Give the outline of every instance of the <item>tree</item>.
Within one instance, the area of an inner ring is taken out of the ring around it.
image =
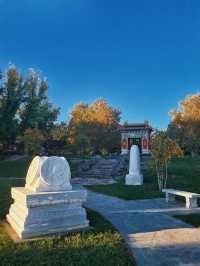
[[[90,142],[90,140],[88,136],[83,134],[80,131],[80,133],[76,135],[76,141],[72,147],[72,151],[75,153],[82,154],[88,154],[92,153],[92,148]]]
[[[59,112],[59,108],[56,108],[50,103],[46,94],[48,87],[47,81],[45,78],[41,78],[33,69],[30,70],[27,78],[23,78],[22,74],[18,71],[14,65],[9,65],[8,69],[4,75],[0,72],[0,139],[1,147],[3,143],[3,150],[5,151],[11,144],[15,144],[17,138],[20,139],[20,136],[24,135],[27,129],[37,129],[42,132],[43,136],[47,135],[53,126]]]
[[[89,150],[94,153],[99,153],[103,150],[104,151],[111,152],[115,151],[119,149],[120,141],[120,133],[118,129],[119,125],[120,117],[120,111],[109,106],[105,100],[97,100],[90,105],[82,103],[78,104],[72,109],[69,124],[69,142],[73,145],[78,146],[82,145],[81,151]],[[84,141],[84,145],[80,143]],[[79,145],[76,144],[79,143]]]
[[[171,122],[168,127],[168,135],[172,138],[176,140],[182,149],[184,149],[186,153],[191,153],[192,155],[199,154],[200,150],[200,93],[196,94],[188,97],[184,100],[180,102],[180,107],[177,111],[177,109],[173,110],[170,112],[171,116]]]
[[[31,128],[36,128],[42,131],[43,134],[52,128],[53,124],[56,119],[60,109],[54,107],[48,100],[46,94],[48,87],[47,80],[44,78],[40,78],[36,72],[32,69],[30,69],[28,77],[25,83],[26,97],[25,103],[20,107],[21,130],[22,134],[26,129]]]
[[[158,183],[159,190],[161,190],[167,186],[168,174],[168,165],[173,156],[182,156],[182,153],[183,154],[181,149],[175,140],[173,140],[167,136],[167,133],[162,131],[158,131],[153,134],[151,138],[151,146],[152,158],[155,165]]]
[[[30,129],[26,129],[23,136],[22,137],[23,143],[24,141],[25,149],[26,153],[30,154],[34,154],[35,155],[40,153],[40,149],[42,144],[43,144],[45,139],[41,132],[41,131],[36,128],[35,129],[29,128]]]
[[[18,127],[18,121],[19,117],[18,115],[18,111],[22,103],[24,102],[25,98],[25,88],[23,79],[21,73],[17,71],[15,66],[14,65],[10,65],[5,76],[5,80],[2,80],[3,76],[1,72],[0,77],[1,78],[0,91],[0,139],[3,144],[7,146],[7,145],[11,144],[15,141],[17,133]]]
[[[51,129],[48,135],[47,141],[46,142],[46,146],[48,150],[49,153],[52,154],[62,155],[67,153],[69,144],[68,143],[68,128],[66,124],[62,122],[62,123],[54,125]]]

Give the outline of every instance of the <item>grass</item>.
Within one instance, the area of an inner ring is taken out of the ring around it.
[[[163,195],[163,193],[159,192],[156,188],[156,187],[149,184],[146,184],[142,186],[133,187],[131,186],[126,186],[122,183],[114,183],[116,184],[106,185],[96,185],[84,186],[88,189],[92,191],[108,195],[121,198],[126,200],[130,200],[134,199],[135,200],[147,198],[151,198],[162,197]]]
[[[52,265],[85,266],[99,266],[103,265],[114,266],[130,266],[135,264],[125,243],[118,231],[116,231],[112,225],[99,214],[91,210],[87,210],[88,218],[93,229],[89,232],[68,234],[66,237],[56,237],[34,242],[26,242],[19,244],[14,244],[4,230],[5,229],[0,225],[0,265],[5,266],[19,266],[23,265],[36,266],[34,265],[42,266],[46,265],[50,266]],[[20,186],[24,185],[24,179],[4,179],[0,179],[0,220],[4,219],[5,215],[8,211],[11,202],[10,191],[11,186]]]
[[[0,161],[0,177],[8,177],[23,178],[25,177],[28,169],[28,167],[30,163],[32,158],[31,157],[27,157],[19,160],[11,161]]]
[[[21,178],[25,178],[27,173],[28,168],[32,159],[32,156],[31,156],[16,160],[14,161],[0,160],[0,177],[10,177]],[[77,172],[77,162],[72,159],[86,159],[90,157],[88,156],[89,157],[84,156],[86,157],[66,157],[70,164],[72,175],[74,175],[75,176]]]
[[[156,175],[153,169],[151,168],[144,171],[144,186],[124,186],[124,179],[119,183],[108,185],[101,185],[85,186],[90,190],[108,195],[115,196],[126,200],[139,199],[152,198],[164,196],[163,193],[159,192],[157,184]],[[190,158],[192,157],[185,157],[178,159],[174,159],[169,166],[169,174],[168,187],[180,189],[188,191],[200,193],[200,157]],[[30,162],[30,158],[13,161],[4,161],[0,162],[0,176],[9,177],[25,177],[28,166]]]
[[[184,215],[174,215],[174,217],[185,222],[194,226],[198,228],[200,228],[200,214],[198,213],[194,214]]]
[[[12,161],[6,161],[8,160],[1,161],[0,159],[0,177],[10,177],[21,178],[25,178],[27,173],[28,168],[32,159],[32,157],[30,156],[18,160]],[[74,175],[75,176],[77,172],[77,164],[78,163],[74,162],[73,158],[69,157],[71,158],[67,158],[70,164],[72,175]],[[79,158],[78,156],[77,158]],[[84,158],[86,158],[85,156]],[[81,157],[80,158],[81,160]]]
[[[100,185],[86,186],[86,188],[92,191],[112,196],[115,196],[127,200],[147,199],[151,198],[162,197],[165,195],[158,191],[156,176],[154,169],[149,168],[144,171],[144,185],[140,186],[128,186],[124,185],[124,180],[120,183],[113,184],[109,185]],[[169,174],[168,187],[199,193],[200,193],[200,157],[190,158],[192,157],[185,157],[183,158],[175,159],[170,163],[169,168]]]
[[[122,266],[136,265],[132,258],[126,245],[118,232],[114,229],[110,223],[94,211],[88,210],[88,217],[94,230],[89,232],[70,234],[66,237],[53,238],[30,243],[24,243],[17,245],[12,242],[0,225],[0,265],[52,265],[89,266],[112,265]],[[128,200],[133,199],[138,199],[153,198],[163,196],[163,194],[158,191],[156,177],[154,170],[150,168],[144,171],[144,186],[125,186],[123,182],[110,185],[102,185],[86,186],[90,190],[117,197]],[[179,159],[174,159],[169,166],[169,178],[168,187],[171,187],[188,191],[200,193],[200,157],[192,158],[187,157]],[[8,211],[11,202],[10,195],[10,186],[20,186],[24,185],[24,179],[12,179],[0,178],[0,219],[3,219]],[[23,159],[18,161],[0,162],[0,176],[11,177],[25,177],[30,159]],[[200,228],[200,214],[191,214],[189,215],[181,215],[175,217]]]

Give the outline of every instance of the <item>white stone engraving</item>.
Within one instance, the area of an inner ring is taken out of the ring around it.
[[[73,230],[78,230],[86,228],[90,225],[85,210],[82,206],[83,202],[86,201],[87,192],[83,189],[79,190],[71,190],[70,180],[71,176],[70,168],[68,163],[64,157],[42,157],[36,156],[32,161],[29,168],[26,179],[26,184],[25,188],[23,187],[12,188],[11,192],[14,202],[9,209],[9,213],[6,217],[9,223],[21,239],[31,238],[50,234],[67,232]]]
[[[32,191],[39,192],[56,191],[65,190],[69,190],[72,188],[70,184],[71,175],[70,168],[68,163],[64,157],[58,157],[54,156],[50,157],[42,157],[36,156],[31,163],[31,164],[28,171],[26,179],[26,188]]]

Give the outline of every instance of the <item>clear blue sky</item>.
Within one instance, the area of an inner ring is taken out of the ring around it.
[[[6,68],[9,61],[24,71],[30,67],[38,68],[49,79],[50,87],[48,94],[52,102],[61,107],[60,120],[66,120],[69,111],[75,103],[80,101],[91,102],[97,98],[105,98],[110,104],[121,109],[122,113],[122,121],[138,122],[148,119],[154,127],[165,128],[169,120],[168,112],[172,108],[177,106],[177,102],[189,94],[198,92],[200,87],[200,0],[123,0],[14,0],[0,0],[0,68]]]

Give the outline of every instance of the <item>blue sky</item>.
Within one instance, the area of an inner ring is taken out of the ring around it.
[[[75,103],[82,101],[89,103],[98,98],[104,98],[112,105],[121,109],[122,113],[122,121],[138,122],[148,119],[154,127],[165,128],[169,120],[168,111],[177,105],[178,101],[187,95],[198,92],[200,87],[200,0],[169,0],[165,1],[155,0],[69,0],[0,0],[0,68],[6,69],[8,62],[12,62],[23,71],[33,67],[39,70],[48,77],[50,86],[48,94],[52,102],[61,107],[60,120],[66,120],[70,110]]]

